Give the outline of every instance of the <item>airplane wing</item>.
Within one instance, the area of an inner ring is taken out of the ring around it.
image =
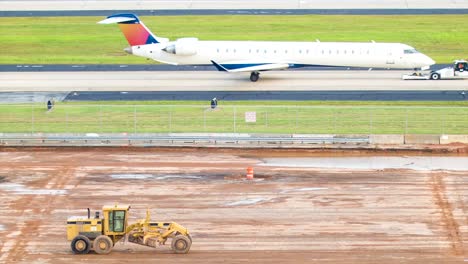
[[[275,63],[263,62],[241,61],[236,61],[219,63],[211,60],[212,64],[220,71],[233,72],[250,72],[261,71],[276,70],[289,68],[293,64],[287,63]]]

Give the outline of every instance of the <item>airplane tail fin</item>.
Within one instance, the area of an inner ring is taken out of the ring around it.
[[[154,35],[139,19],[136,15],[132,14],[116,14],[107,17],[107,18],[97,23],[100,24],[110,24],[117,23],[128,42],[132,46],[144,45],[149,44],[164,42],[166,42],[169,40],[165,38],[160,38]]]

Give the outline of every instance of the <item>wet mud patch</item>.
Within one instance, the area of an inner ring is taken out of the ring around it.
[[[372,157],[318,157],[278,158],[263,158],[259,166],[264,166],[286,168],[306,168],[350,170],[370,170],[401,169],[420,171],[449,170],[452,171],[468,171],[468,157],[451,157],[429,156],[376,156]]]
[[[221,181],[229,179],[239,179],[242,177],[239,175],[233,175],[229,173],[168,173],[154,172],[156,173],[130,173],[126,172],[124,173],[100,174],[94,174],[88,177],[87,176],[87,180],[98,182],[107,182],[110,180],[114,180],[121,181],[119,180],[132,181],[194,181]]]
[[[280,192],[281,193],[287,193],[310,192],[320,191],[324,190],[328,190],[330,188],[324,187],[305,187],[303,188],[287,189]]]
[[[276,176],[270,173],[269,174],[265,173],[254,173],[254,181],[255,179],[260,180],[271,180]],[[246,178],[246,174],[235,174],[237,175],[233,175],[225,176],[224,179],[227,180],[245,180]]]
[[[253,198],[247,198],[239,200],[237,200],[225,203],[224,206],[229,207],[245,206],[260,205],[270,203],[281,203],[286,201],[287,199],[283,197],[270,198],[264,197],[257,197]]]
[[[0,190],[4,190],[10,192],[20,195],[62,195],[67,194],[67,191],[62,189],[38,189],[30,188],[22,184],[10,183],[2,183],[4,184],[0,184]]]
[[[226,206],[231,207],[240,206],[244,206],[253,205],[266,202],[270,200],[271,199],[260,197],[258,198],[244,199],[236,201],[233,201],[225,204]]]

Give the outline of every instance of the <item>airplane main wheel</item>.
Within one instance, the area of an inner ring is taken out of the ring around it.
[[[187,236],[181,235],[177,235],[172,239],[172,243],[171,246],[173,251],[178,254],[183,254],[187,253],[190,249],[192,242]]]
[[[94,241],[93,244],[93,248],[96,253],[101,254],[108,254],[112,250],[113,244],[112,240],[107,236],[103,235],[99,235]]]
[[[258,72],[252,72],[250,76],[250,80],[253,82],[254,82],[258,81],[260,73]]]
[[[432,80],[440,80],[440,74],[433,72],[435,73],[431,73],[430,78]]]
[[[82,235],[78,235],[73,239],[71,243],[71,247],[72,251],[76,254],[86,254],[90,251],[91,247],[91,243],[89,239],[85,236]]]

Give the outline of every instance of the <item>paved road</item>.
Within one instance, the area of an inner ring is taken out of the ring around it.
[[[52,0],[45,1],[25,0],[0,1],[0,10],[7,11],[34,11],[69,10],[137,10],[194,9],[269,9],[355,9],[459,9],[468,8],[468,0],[427,0],[423,1],[419,0],[383,0],[379,1],[371,0],[141,0],[137,1],[117,0],[68,0],[64,1]]]
[[[168,71],[145,72],[147,71],[129,72],[0,72],[0,103],[44,102],[49,98],[53,97],[57,100],[71,100],[75,101],[92,100],[208,100],[214,97],[224,100],[385,100],[403,100],[416,101],[433,100],[454,101],[467,100],[468,80],[416,81],[404,81],[399,78],[404,71],[288,71],[262,73],[260,81],[252,84],[248,79],[248,74],[229,74],[212,71],[186,71],[182,72]]]
[[[46,17],[55,16],[107,16],[114,13],[134,13],[140,16],[169,16],[192,15],[422,15],[445,14],[468,14],[468,8],[450,9],[397,9],[394,8],[390,9],[252,9],[248,10],[238,9],[182,9],[177,10],[173,9],[168,10],[164,9],[152,10],[79,10],[29,11],[0,11],[0,17],[17,17],[42,16]]]
[[[262,73],[259,81],[255,83],[250,82],[247,73],[235,74],[213,71],[157,71],[153,72],[147,71],[123,72],[0,72],[0,92],[13,92],[26,91],[33,92],[46,91],[50,92],[79,91],[209,91],[321,91],[325,90],[332,91],[423,91],[431,90],[436,91],[462,91],[468,88],[468,80],[414,81],[401,81],[401,75],[409,71],[275,71]]]
[[[206,101],[208,106],[209,101],[215,97],[220,101],[236,101],[255,100],[259,101],[272,100],[278,100],[297,101],[306,100],[317,101],[321,100],[340,101],[348,101],[352,100],[367,101],[463,101],[468,100],[468,93],[461,91],[138,91],[124,92],[75,91],[71,92],[0,92],[0,104],[31,103],[45,103],[52,98],[56,101],[140,101],[151,100],[158,101],[162,100],[181,101]]]
[[[264,91],[242,91],[238,92],[234,91],[229,92],[219,91],[202,91],[198,92],[194,91],[188,92],[180,91],[174,92],[76,92],[71,92],[65,97],[64,101],[117,101],[122,100],[126,101],[163,100],[196,100],[201,101],[205,100],[208,104],[211,99],[215,97],[221,101],[235,101],[256,100],[260,101],[269,100],[277,100],[300,101],[306,100],[319,101],[327,100],[334,101],[350,101],[354,100],[365,101],[463,101],[468,100],[468,94],[464,94],[459,91],[276,91],[272,92]]]

